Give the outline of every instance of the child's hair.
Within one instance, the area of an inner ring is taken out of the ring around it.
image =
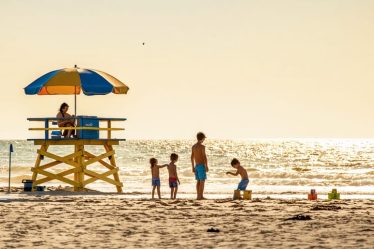
[[[151,158],[149,162],[150,162],[152,168],[153,167],[157,164],[157,159],[155,158]]]
[[[178,160],[178,156],[179,157],[176,153],[172,153],[170,156],[170,160],[173,161],[174,161]]]
[[[196,138],[197,136],[197,140],[200,141],[206,138],[205,134],[202,132],[198,132]]]
[[[239,160],[235,158],[233,158],[231,162],[232,167],[233,166],[237,164],[240,164]]]

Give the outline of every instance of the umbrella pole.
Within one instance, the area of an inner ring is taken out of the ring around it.
[[[76,117],[76,108],[77,110],[76,103],[76,99],[77,97],[75,92],[75,98],[74,96],[75,104],[74,114]]]
[[[76,104],[77,100],[76,88],[75,90],[74,101],[75,102],[74,111],[74,116],[76,117],[77,108]]]

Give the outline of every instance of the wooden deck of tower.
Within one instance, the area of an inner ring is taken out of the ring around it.
[[[101,180],[115,186],[118,193],[121,193],[123,185],[119,177],[119,168],[116,166],[114,145],[119,145],[120,141],[125,141],[125,139],[118,139],[112,138],[112,131],[125,130],[122,128],[112,128],[112,121],[125,121],[125,118],[104,118],[88,117],[97,121],[96,127],[85,125],[83,121],[79,121],[84,125],[75,127],[50,127],[49,124],[58,120],[57,118],[28,118],[29,121],[40,121],[44,122],[44,128],[29,128],[29,130],[36,131],[44,131],[44,139],[27,139],[33,141],[34,145],[41,146],[37,151],[35,165],[31,169],[32,172],[33,190],[35,186],[54,180],[57,180],[70,185],[77,191],[85,190],[87,185],[96,181]],[[78,134],[78,138],[74,138],[66,139],[62,137],[58,138],[50,138],[49,131],[62,131],[62,130],[72,129],[76,130]],[[67,155],[58,155],[53,153],[48,150],[52,146],[74,146],[74,152]],[[92,145],[103,146],[105,153],[95,155],[86,150],[86,145]],[[99,163],[106,171],[102,173],[97,172],[89,167],[95,163]],[[99,139],[99,131],[107,131],[107,137],[104,139]],[[62,164],[72,167],[69,169],[58,172],[58,168]],[[100,128],[98,122],[107,122],[107,128]],[[52,161],[44,164],[41,163],[45,157],[52,159]],[[88,134],[88,138],[85,138],[85,131],[97,133],[97,135]],[[79,116],[74,119],[84,119],[84,116]]]

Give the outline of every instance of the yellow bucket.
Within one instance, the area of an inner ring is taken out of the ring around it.
[[[252,196],[250,195],[252,195],[252,191],[250,190],[245,190],[243,194],[243,199],[246,200],[251,200]]]

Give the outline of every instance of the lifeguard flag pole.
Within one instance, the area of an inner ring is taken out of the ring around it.
[[[15,152],[13,150],[13,146],[14,145],[10,144],[9,151],[9,173],[8,188],[8,193],[11,193],[11,153]]]

